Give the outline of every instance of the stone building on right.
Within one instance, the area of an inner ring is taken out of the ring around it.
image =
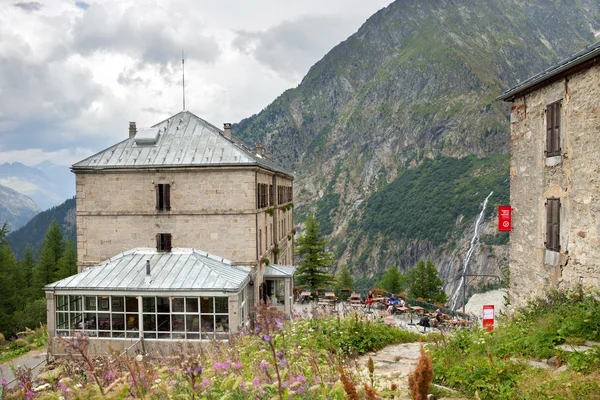
[[[512,219],[513,229],[510,235],[510,294],[512,305],[522,305],[529,299],[543,294],[547,289],[560,288],[581,284],[585,287],[600,287],[600,41],[502,93],[499,99],[511,103],[511,157],[510,172]]]

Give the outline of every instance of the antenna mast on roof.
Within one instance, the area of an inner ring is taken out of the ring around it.
[[[184,56],[184,52],[182,49],[182,68],[183,86],[183,110],[184,112],[186,108],[185,103],[185,76],[184,61],[185,63]]]

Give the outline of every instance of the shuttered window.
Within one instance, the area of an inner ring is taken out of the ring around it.
[[[547,121],[546,128],[546,156],[548,157],[560,155],[561,151],[560,144],[560,118],[561,102],[560,101],[547,105],[546,114]]]
[[[169,233],[160,233],[156,235],[157,247],[157,251],[162,252],[171,252],[172,246],[172,235]]]
[[[156,209],[159,211],[168,211],[171,209],[170,204],[170,184],[156,184]]]
[[[548,198],[546,204],[547,219],[546,220],[546,241],[545,245],[548,250],[556,251],[560,251],[560,209],[561,207],[559,198]]]

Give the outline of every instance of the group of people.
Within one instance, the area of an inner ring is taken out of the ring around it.
[[[398,308],[405,307],[406,303],[402,298],[396,298],[394,294],[391,294],[390,297],[384,300],[384,305],[387,306],[387,312],[391,314],[395,312]],[[365,304],[370,307],[373,304],[374,298],[373,292],[369,290]]]

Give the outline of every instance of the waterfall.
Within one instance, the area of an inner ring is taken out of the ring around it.
[[[449,304],[451,304],[451,309],[454,310],[460,294],[462,286],[465,285],[465,277],[470,259],[475,250],[479,238],[479,234],[478,229],[480,224],[483,219],[484,214],[488,201],[488,200],[493,193],[493,190],[485,199],[481,210],[475,223],[474,234],[470,242],[470,246],[465,256],[465,257],[461,274],[462,278],[460,283],[458,287],[455,291],[450,300]],[[466,303],[466,298],[462,300]]]

